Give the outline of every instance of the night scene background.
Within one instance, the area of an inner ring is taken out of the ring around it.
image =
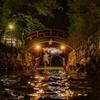
[[[5,33],[9,34],[9,30],[8,25],[10,24],[14,24],[14,28],[13,34],[16,38],[20,39],[23,32],[26,34],[30,33],[32,31],[47,28],[51,28],[65,30],[69,35],[70,33],[70,41],[73,47],[73,42],[75,43],[77,39],[78,44],[87,39],[89,35],[93,33],[96,29],[97,30],[100,24],[100,5],[99,0],[79,0],[81,1],[75,0],[50,0],[52,1],[44,0],[29,0],[31,1],[25,0],[15,0],[17,1],[11,0],[0,0],[0,30],[1,28],[0,36],[1,36]],[[76,43],[75,45],[77,45]]]
[[[64,100],[100,100],[100,0],[0,0],[0,100],[47,100],[51,99]],[[43,56],[45,53],[49,54],[49,64],[43,62]]]

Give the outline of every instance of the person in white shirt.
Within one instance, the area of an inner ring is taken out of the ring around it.
[[[44,67],[48,66],[46,65],[49,64],[49,55],[46,51],[43,56]]]

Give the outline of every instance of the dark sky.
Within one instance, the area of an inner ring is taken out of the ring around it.
[[[66,30],[68,25],[69,25],[68,18],[66,14],[68,10],[67,4],[67,0],[58,0],[58,3],[62,6],[63,6],[64,9],[56,10],[54,12],[54,18],[49,21],[51,22],[48,22],[48,28],[53,28],[57,29]]]
[[[63,10],[59,10],[61,11],[55,11],[55,13],[54,17],[50,22],[49,24],[51,28],[62,29],[60,30],[65,30],[68,25],[68,19],[66,15],[66,12]]]

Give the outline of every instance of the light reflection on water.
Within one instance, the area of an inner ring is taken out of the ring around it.
[[[100,100],[99,97],[99,95],[95,94],[94,94],[91,82],[87,79],[85,74],[78,74],[72,73],[68,75],[67,75],[61,70],[49,70],[51,71],[46,71],[28,72],[30,71],[24,72],[19,72],[15,74],[2,74],[0,77],[0,100],[45,100],[49,99],[64,100],[85,100],[83,99],[90,100]],[[98,85],[99,89],[99,93],[100,92],[100,88]]]

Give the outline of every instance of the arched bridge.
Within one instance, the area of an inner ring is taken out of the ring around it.
[[[56,47],[57,48],[58,46],[58,49],[60,45],[64,45],[67,49],[66,49],[69,53],[72,49],[68,44],[68,34],[65,34],[65,32],[61,30],[53,29],[44,29],[42,30],[34,31],[27,35],[23,37],[25,44],[25,50],[29,52],[33,52],[35,50],[35,46],[39,44],[39,46],[40,44],[42,48],[45,47]]]

